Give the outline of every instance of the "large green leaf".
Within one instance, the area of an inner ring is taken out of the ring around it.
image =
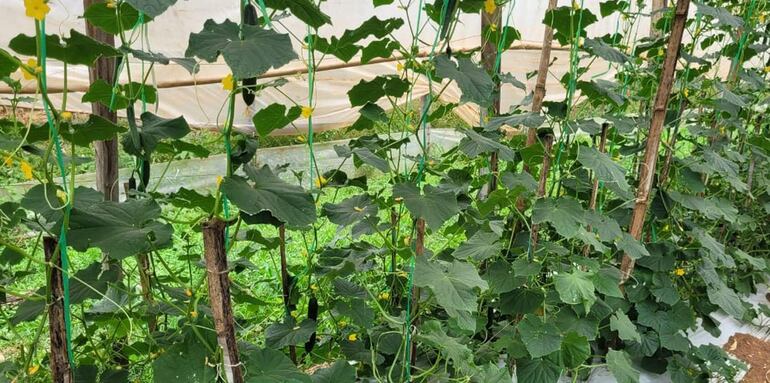
[[[617,310],[610,318],[610,329],[618,332],[618,337],[623,340],[641,342],[641,338],[634,324],[623,311]]]
[[[204,345],[195,337],[191,336],[187,336],[184,342],[175,344],[161,353],[159,357],[152,362],[153,382],[158,383],[180,382],[201,383],[211,382],[217,379],[217,369],[208,362],[208,353]]]
[[[328,39],[317,36],[313,36],[314,47],[321,52],[333,55],[345,62],[347,62],[354,57],[357,52],[361,49],[356,43],[370,36],[377,38],[383,38],[404,25],[404,20],[400,18],[391,18],[383,20],[379,19],[375,16],[372,17],[353,30],[348,29],[339,37],[333,36]]]
[[[485,107],[491,104],[492,100],[492,94],[494,90],[494,83],[486,70],[485,70],[466,57],[461,57],[457,59],[457,66],[451,59],[445,55],[441,55],[435,58],[436,75],[442,78],[450,79],[456,82],[462,93],[460,100],[462,102],[473,102],[480,106]]]
[[[60,132],[65,139],[79,146],[89,146],[92,142],[100,140],[108,140],[126,131],[125,127],[113,123],[97,115],[91,114],[86,123],[73,124],[67,127],[70,129],[61,129]]]
[[[458,147],[462,152],[472,158],[478,157],[480,154],[493,153],[498,153],[500,158],[506,161],[515,161],[515,154],[512,149],[497,140],[498,133],[478,133],[471,129],[464,129],[463,132],[467,137],[463,139],[459,143]]]
[[[433,292],[439,305],[445,309],[451,314],[461,311],[474,313],[477,309],[477,296],[476,289],[485,290],[489,287],[487,282],[480,278],[474,266],[468,263],[457,261],[450,263],[439,261],[430,261],[425,256],[416,258],[414,276],[414,286],[428,288]]]
[[[546,198],[537,200],[533,208],[532,218],[532,222],[538,224],[548,222],[552,224],[558,233],[567,238],[572,238],[577,234],[579,229],[585,225],[585,214],[584,210],[578,201],[572,198],[563,197],[558,199]]]
[[[352,383],[356,382],[356,368],[351,365],[345,360],[338,360],[328,367],[317,370],[311,377],[313,383]]]
[[[361,80],[352,88],[348,92],[349,99],[352,106],[362,106],[371,102],[373,103],[385,96],[398,98],[404,95],[408,89],[410,84],[407,80],[394,76],[378,76],[370,81]]]
[[[626,180],[625,175],[625,169],[621,166],[613,161],[608,155],[603,153],[592,147],[584,146],[580,146],[577,159],[582,165],[589,169],[593,170],[598,179],[607,183],[614,183],[622,190],[629,190],[630,186]]]
[[[471,258],[475,260],[480,261],[500,255],[503,245],[501,241],[500,235],[493,232],[479,231],[466,241],[461,244],[452,254],[456,259],[464,259]]]
[[[561,352],[562,360],[565,366],[566,367],[572,369],[581,365],[587,361],[591,354],[591,349],[587,337],[580,335],[575,332],[569,332],[563,337],[561,345]]]
[[[532,314],[528,314],[519,322],[517,327],[526,348],[530,355],[534,358],[545,356],[561,349],[562,338],[558,328],[553,323],[545,321],[536,315]]]
[[[253,182],[253,186],[248,183],[246,179],[236,175],[225,178],[221,186],[224,194],[243,211],[249,214],[257,214],[264,211],[268,211],[279,220],[291,226],[300,227],[312,224],[316,218],[316,211],[313,199],[304,189],[298,186],[289,184],[279,178],[266,166],[256,169],[246,164],[244,169],[249,179]]]
[[[699,196],[682,194],[676,191],[671,191],[668,194],[672,199],[686,208],[691,210],[695,210],[699,212],[709,219],[714,220],[721,218],[734,223],[738,216],[738,211],[729,200],[715,197],[709,198],[704,198]]]
[[[265,331],[265,344],[269,347],[279,349],[288,346],[294,346],[303,344],[307,342],[311,336],[316,330],[316,321],[307,319],[298,324],[293,319],[285,323],[275,323],[269,326]]]
[[[489,120],[485,127],[485,130],[494,130],[503,125],[508,125],[515,128],[521,126],[523,126],[534,129],[538,128],[545,122],[546,118],[545,116],[538,113],[531,112],[531,113],[518,114],[506,116],[494,117]]]
[[[173,62],[188,71],[191,75],[195,74],[199,71],[200,67],[195,59],[183,57],[167,57],[166,55],[156,52],[145,51],[127,48],[124,47],[120,49],[131,54],[136,58],[143,61],[153,63],[164,65],[168,65]],[[260,86],[255,87],[260,89]]]
[[[584,46],[585,49],[596,56],[600,57],[609,62],[612,62],[620,64],[624,64],[630,59],[625,54],[600,40],[601,39],[592,39],[585,39]]]
[[[627,233],[623,233],[622,237],[615,242],[615,243],[619,250],[622,250],[632,258],[637,259],[644,257],[650,256],[649,252],[641,241],[635,239],[634,237]]]
[[[608,352],[606,357],[607,361],[607,367],[616,379],[618,383],[639,383],[640,373],[632,367],[629,355],[624,351],[613,350],[611,348]]]
[[[478,374],[473,376],[472,381],[474,383],[511,383],[512,379],[507,367],[500,367],[490,362],[483,366],[479,368]]]
[[[322,215],[328,217],[331,222],[343,226],[347,226],[359,222],[367,217],[376,215],[378,210],[371,197],[365,194],[361,194],[346,199],[337,204],[325,203],[322,209]]]
[[[727,254],[725,250],[725,245],[719,242],[703,229],[698,227],[693,227],[689,233],[691,237],[697,239],[705,250],[706,254],[709,255],[713,262],[720,266],[724,266],[730,268],[734,268],[736,265],[734,260],[731,255]]]
[[[261,349],[250,347],[244,351],[243,347],[240,347],[242,361],[248,374],[247,382],[262,383],[312,383],[311,378],[298,369],[294,364],[283,352],[269,348]]]
[[[598,21],[597,17],[587,8],[582,8],[575,10],[570,6],[562,6],[547,11],[543,20],[543,24],[547,25],[554,28],[554,38],[562,45],[570,45],[574,38],[586,37],[586,27]],[[579,23],[581,28],[579,37],[575,30]]]
[[[113,47],[95,40],[73,29],[70,32],[70,37],[62,39],[57,35],[46,35],[47,57],[65,62],[72,65],[85,65],[90,66],[100,57],[111,57],[120,56],[120,52]],[[37,56],[37,48],[36,37],[20,34],[13,38],[9,43],[9,47],[20,54],[30,56]]]
[[[301,20],[306,24],[314,28],[318,28],[326,24],[331,24],[331,20],[329,16],[325,14],[316,6],[314,1],[308,0],[264,0],[264,6],[278,10],[284,10],[288,9],[294,16]]]
[[[538,358],[534,359],[525,359],[517,361],[517,381],[524,383],[556,383],[558,382],[563,370],[561,366],[547,358]]]
[[[157,102],[157,90],[153,87],[147,84],[141,84],[136,82],[132,82],[114,87],[103,80],[99,79],[92,82],[87,92],[84,93],[81,99],[82,102],[97,102],[113,110],[124,109],[128,107],[133,102],[140,99],[149,104]]]
[[[532,288],[516,288],[509,292],[501,294],[500,298],[499,309],[501,313],[509,315],[514,314],[525,314],[534,313],[537,309],[542,307],[545,300],[545,294],[542,289]],[[493,290],[496,287],[492,286]]]
[[[92,247],[99,247],[103,253],[112,259],[122,259],[129,256],[162,248],[171,244],[172,226],[155,220],[160,217],[161,208],[153,199],[133,199],[120,203],[106,201],[86,206],[73,208],[71,215],[68,233],[69,245],[80,252]]]
[[[697,13],[708,16],[710,16],[719,21],[719,25],[725,25],[732,29],[742,28],[744,25],[744,21],[741,17],[733,15],[728,9],[721,7],[711,7],[696,0],[695,4],[697,8]]]
[[[710,302],[723,310],[730,315],[737,319],[742,320],[746,314],[747,308],[742,304],[743,300],[736,294],[734,290],[723,284],[707,285],[707,295]]]
[[[123,31],[132,29],[138,21],[139,16],[139,12],[127,2],[120,3],[120,21],[118,18],[118,13],[116,7],[110,7],[107,2],[94,2],[85,11],[83,16],[88,22],[107,33],[115,35]]]
[[[141,114],[142,126],[138,128],[138,144],[135,140],[132,134],[128,134],[123,137],[122,142],[125,151],[130,154],[147,158],[153,152],[160,141],[164,139],[180,139],[190,132],[189,126],[183,116],[169,119],[160,117],[149,112]]]
[[[423,218],[431,229],[437,230],[449,219],[459,212],[456,196],[450,191],[443,191],[431,185],[424,186],[424,194],[421,194],[419,189],[414,184],[408,183],[399,183],[394,186],[393,191],[394,197],[401,198],[413,217],[418,218]]]
[[[594,291],[594,285],[591,279],[591,274],[581,270],[577,269],[570,273],[559,273],[554,278],[555,287],[561,299],[564,303],[576,305],[582,303],[587,313],[591,307],[596,301],[596,297]]]
[[[266,137],[273,131],[284,127],[291,123],[301,116],[302,108],[298,106],[293,106],[287,111],[287,107],[281,104],[275,103],[260,110],[253,116],[252,120],[256,130],[261,137]]]
[[[457,338],[450,337],[441,326],[441,322],[434,320],[430,320],[420,326],[419,332],[417,336],[417,340],[439,350],[443,356],[452,361],[455,367],[462,371],[469,371],[471,366],[473,366],[473,353],[468,347],[465,341]]]
[[[234,76],[239,79],[257,77],[272,68],[278,68],[297,58],[292,46],[289,34],[280,34],[271,29],[264,29],[258,26],[244,25],[242,30],[243,40],[239,36],[239,25],[227,19],[219,24],[210,19],[205,22],[201,32],[190,34],[186,57],[197,57],[208,62],[214,62],[220,54],[231,69]]]
[[[171,6],[175,4],[178,0],[126,0],[127,3],[131,5],[137,10],[142,12],[146,15],[154,18],[158,16],[167,10]]]

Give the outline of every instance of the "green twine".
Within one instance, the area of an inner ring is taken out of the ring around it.
[[[70,366],[74,368],[74,359],[72,347],[71,333],[72,331],[70,301],[69,274],[69,265],[66,222],[69,220],[74,196],[74,190],[69,190],[66,178],[66,170],[63,158],[63,152],[59,134],[50,109],[48,103],[44,101],[44,108],[49,128],[50,134],[53,139],[56,153],[56,161],[60,171],[62,180],[62,186],[68,197],[65,209],[62,227],[59,234],[59,249],[61,258],[62,270],[63,299],[66,346]],[[41,92],[47,96],[47,80],[46,63],[47,53],[45,27],[45,19],[39,22],[41,34],[43,36],[40,40],[40,57],[42,73],[40,78],[41,86]]]
[[[415,255],[414,249],[410,258],[407,285],[407,300],[404,325],[405,339],[405,366],[406,382],[411,381],[411,317],[414,283]],[[432,75],[429,70],[427,74],[429,83],[429,88],[428,99],[424,106],[419,126],[422,128],[422,138],[423,154],[420,159],[416,182],[418,188],[420,187],[425,166],[425,157],[427,153],[427,112],[433,101]],[[445,22],[448,5],[448,0],[444,0],[443,3],[439,25],[439,30],[443,29]],[[429,61],[433,60],[438,42],[440,33],[436,33],[429,57]],[[422,10],[423,0],[420,1],[418,10]],[[418,29],[419,27],[419,20],[421,12],[418,12]]]
[[[736,70],[736,68],[743,54],[750,30],[748,28],[744,28],[741,38],[739,41],[738,48],[734,57],[732,61],[731,66],[730,73]],[[747,10],[747,14],[744,18],[744,21],[747,25],[751,18],[756,2],[756,0],[752,0]]]

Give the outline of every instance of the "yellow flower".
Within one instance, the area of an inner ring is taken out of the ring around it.
[[[685,271],[683,268],[677,268],[676,270],[675,268],[674,274],[677,276],[684,276],[686,272]]]
[[[231,91],[235,89],[235,81],[232,74],[229,74],[221,80],[222,86],[224,90]]]
[[[497,8],[497,6],[495,2],[495,0],[485,0],[484,6],[485,10],[486,13],[490,14],[494,13]]]
[[[489,26],[490,31],[495,32],[497,31],[497,25],[493,23]]]
[[[24,4],[26,13],[26,16],[31,17],[39,21],[45,20],[46,14],[50,11],[50,7],[46,4],[45,0],[24,0]]]
[[[583,47],[585,40],[585,38],[583,37],[579,37],[578,41],[578,45],[579,47]]]
[[[759,17],[759,23],[764,23],[766,18],[765,14],[760,14]]]
[[[657,55],[659,56],[663,56],[665,52],[663,48],[661,46],[658,50]]]
[[[27,371],[29,376],[36,374],[38,371],[40,367],[39,365],[35,364],[29,367]]]
[[[315,186],[319,188],[324,186],[328,184],[328,180],[323,176],[320,176],[316,178],[315,182]]]
[[[297,310],[293,310],[290,312],[290,316],[294,318],[297,318],[298,314]]]
[[[766,73],[770,73],[770,66],[766,66],[764,69],[765,74]]]
[[[188,297],[191,297],[192,295],[192,291],[190,289],[186,289],[185,291],[185,295]]]
[[[403,198],[401,197],[398,197],[394,198],[394,201],[397,203],[399,203],[403,201]]]
[[[409,246],[411,244],[411,240],[412,240],[410,236],[406,236],[405,238],[404,236],[403,242],[405,246]]]
[[[358,338],[356,333],[350,333],[352,334],[348,335],[348,339],[350,342],[354,342],[357,341]]]
[[[308,119],[309,118],[312,116],[314,110],[315,109],[309,106],[302,106],[301,110],[301,114],[302,118]]]
[[[14,162],[12,157],[10,156],[8,156],[4,159],[3,164],[5,166],[12,167]]]
[[[109,8],[113,9],[116,8],[117,5],[115,1],[113,0],[109,0],[105,2],[106,7]]]
[[[198,316],[198,313],[195,311],[191,311],[190,313],[190,317],[195,318],[199,317]]]
[[[400,270],[396,272],[396,276],[397,275],[402,278],[405,278],[410,275],[405,272],[407,271],[401,270]]]
[[[301,135],[300,135],[296,137],[296,141],[300,143],[305,143],[306,141],[306,140],[305,136]]]
[[[60,116],[63,121],[68,122],[72,120],[73,115],[71,112],[67,111],[62,111],[64,112],[61,112]]]
[[[581,8],[579,4],[578,4],[576,0],[573,0],[572,2],[572,6],[573,10],[580,10]]]
[[[386,301],[390,299],[390,295],[389,292],[383,292],[379,294],[378,298],[381,300]]]
[[[311,284],[310,287],[310,289],[314,292],[318,291],[319,288],[318,287],[316,284]]]
[[[396,66],[397,72],[403,72],[405,68],[403,64],[400,62],[398,62]]]
[[[342,328],[348,327],[347,326],[347,321],[343,320],[340,320],[338,323],[339,327]]]
[[[31,165],[27,162],[22,160],[20,164],[20,168],[23,174],[25,179],[30,180],[33,178],[33,170]]]
[[[689,89],[687,88],[685,88],[683,92],[685,98],[687,98],[689,95]]]
[[[216,179],[216,184],[218,188],[221,184],[223,180],[223,177],[221,176],[217,176]]]
[[[35,58],[30,58],[27,62],[27,66],[34,69],[34,73],[29,71],[23,67],[21,67],[22,75],[25,80],[32,80],[37,78],[37,74],[42,72],[42,67],[38,66],[37,62]]]

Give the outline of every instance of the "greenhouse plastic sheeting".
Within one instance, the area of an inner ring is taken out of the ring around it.
[[[226,93],[219,82],[229,71],[222,61],[214,63],[202,63],[200,72],[195,77],[177,65],[155,66],[151,78],[159,89],[159,105],[149,105],[149,110],[165,117],[183,115],[194,126],[217,126],[223,122]],[[182,57],[187,47],[189,34],[200,31],[205,20],[210,18],[220,22],[226,19],[238,20],[237,0],[195,0],[178,2],[148,25],[149,46],[144,44],[144,49],[174,57]],[[349,125],[359,117],[357,109],[351,108],[346,92],[361,79],[370,79],[378,75],[396,73],[396,62],[387,62],[318,72],[314,126],[316,130],[332,129]],[[526,73],[537,69],[544,28],[542,21],[548,1],[519,0],[515,3],[509,23],[522,33],[521,44],[529,47],[506,52],[502,61],[502,70],[527,83],[527,94],[534,86],[534,78],[526,81]],[[346,29],[354,28],[375,14],[379,19],[404,17],[404,11],[398,7],[398,3],[374,8],[370,0],[329,0],[322,3],[322,10],[331,17],[333,25],[323,26],[318,33],[323,37],[338,36]],[[78,17],[83,11],[83,0],[59,0],[49,3],[52,9],[47,20],[47,32],[68,35],[71,28],[84,33],[84,20]],[[0,44],[7,44],[17,33],[34,34],[33,22],[24,15],[23,1],[0,1],[0,10],[6,23],[0,32]],[[480,16],[476,14],[462,14],[451,44],[454,51],[478,47],[480,43]],[[261,93],[251,109],[239,102],[235,125],[245,130],[253,129],[251,117],[258,109],[275,102],[292,104],[279,92],[269,88]],[[68,97],[69,110],[90,112],[90,104],[79,102],[89,83],[87,67],[82,66],[68,68],[69,87],[74,90]],[[568,70],[568,51],[557,50],[552,53],[555,60],[547,89],[549,99],[563,99],[564,90],[557,80]],[[288,76],[289,83],[282,87],[282,91],[299,104],[307,103],[307,79],[305,75]],[[601,36],[623,27],[621,21],[614,18],[589,26],[586,30],[590,36]],[[299,20],[288,17],[274,25],[276,30],[302,36],[307,32]],[[49,88],[60,88],[63,80],[63,65],[52,60],[49,64]],[[503,92],[503,109],[525,97],[524,91],[505,85]],[[472,125],[479,120],[477,107],[466,105],[455,112]],[[441,96],[443,102],[457,102],[460,90],[451,85]],[[393,34],[405,46],[412,42],[407,24]],[[306,65],[301,59],[266,74],[283,73],[291,69],[302,70]],[[597,61],[592,66],[592,75],[612,76],[613,72],[602,73],[609,68],[607,64]],[[428,82],[422,79],[415,90],[415,99],[428,93]],[[644,18],[634,30],[640,36],[647,36],[649,24]],[[436,31],[429,26],[421,35],[421,41],[432,41]],[[585,0],[584,5],[595,13],[599,13],[599,0]],[[328,55],[320,66],[333,65],[341,61]],[[139,73],[142,68],[140,61],[130,62],[132,73]],[[410,15],[415,22],[418,1],[411,1]],[[295,128],[284,128],[276,134],[296,134]],[[34,92],[34,83],[22,80],[27,91]],[[299,57],[307,56],[295,40],[295,49]],[[302,132],[306,129],[306,121],[295,123]],[[571,0],[561,0],[558,5],[571,5]],[[9,92],[8,87],[0,88],[0,96]],[[420,51],[429,52],[430,46],[422,46]],[[504,23],[508,13],[507,9],[503,11]],[[143,46],[137,39],[134,48]],[[54,95],[54,101],[60,100],[61,95]],[[123,70],[122,81],[128,80]]]

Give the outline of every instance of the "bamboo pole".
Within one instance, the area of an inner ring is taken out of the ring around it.
[[[364,64],[360,60],[356,60],[348,62],[338,62],[316,66],[315,73],[384,63],[403,61],[407,57],[402,55],[395,55],[387,58],[375,58]],[[202,79],[192,78],[182,80],[160,79],[155,85],[157,89],[162,89],[203,85],[218,84],[222,81],[220,77],[213,77]],[[257,78],[263,80],[284,77],[289,77],[307,74],[307,67],[276,70],[270,71]],[[514,42],[509,50],[542,50],[544,46],[539,43],[523,42]],[[36,86],[25,86],[20,90],[19,94],[34,94],[38,91]],[[61,93],[63,87],[53,84],[47,88],[50,94]],[[70,86],[67,91],[74,92],[86,92],[89,87],[81,86]],[[458,53],[467,53],[479,50],[479,46],[473,48],[459,49],[454,52]],[[570,50],[568,46],[558,46],[549,46],[549,50],[565,51]],[[423,51],[413,57],[423,58],[428,57],[431,52]],[[10,88],[5,85],[0,87],[0,93],[6,93],[10,92]]]
[[[493,24],[502,28],[502,7],[498,5],[492,13],[481,11],[481,34],[482,38],[481,51],[481,61],[484,68],[493,78],[495,85],[491,107],[487,109],[482,108],[480,115],[483,120],[490,115],[497,116],[500,112],[501,90],[501,85],[497,76],[500,71],[500,67],[496,68],[496,63],[498,52],[498,47],[489,38],[485,38],[484,34],[485,30],[489,30]],[[497,188],[498,176],[498,154],[495,152],[490,155],[489,164],[489,170],[491,178],[487,186],[486,192],[481,196],[485,198]]]
[[[48,264],[49,282],[51,293],[51,300],[48,308],[49,320],[50,342],[50,361],[52,381],[56,383],[72,383],[72,376],[66,343],[66,331],[63,300],[64,296],[62,269],[62,261],[59,255],[57,239],[45,236],[43,240],[43,244],[46,263]]]
[[[226,223],[218,218],[213,218],[202,225],[205,261],[207,270],[208,290],[218,343],[222,351],[225,374],[229,383],[244,383],[244,376],[240,365],[235,333],[234,320],[230,292],[230,284],[228,276],[228,270],[224,240],[225,229]]]
[[[658,89],[655,100],[645,152],[644,159],[640,166],[640,172],[635,205],[629,226],[629,232],[636,240],[640,240],[644,224],[657,162],[662,130],[664,123],[670,94],[674,80],[677,61],[679,57],[682,38],[686,23],[690,0],[677,0],[671,34],[668,41],[666,55],[663,66]],[[621,264],[621,286],[628,279],[634,268],[634,259],[624,253]]]

